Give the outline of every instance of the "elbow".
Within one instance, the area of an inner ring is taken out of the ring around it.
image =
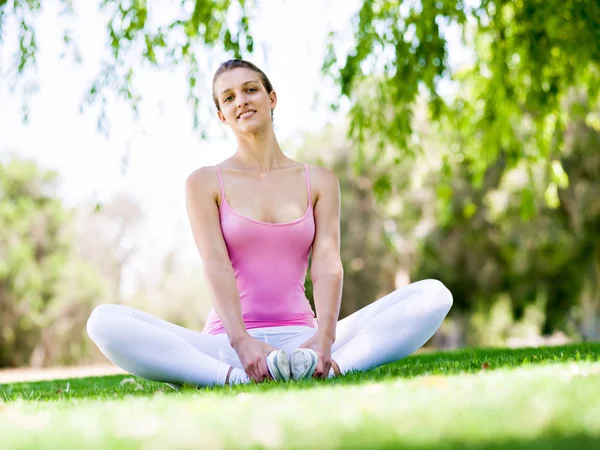
[[[333,278],[337,279],[342,280],[344,275],[344,271],[343,266],[341,260],[337,259],[333,261],[313,262],[311,269],[311,276],[313,280],[315,280],[321,277]]]
[[[229,276],[234,274],[233,269],[230,264],[213,263],[209,263],[204,265],[204,269],[203,270],[205,279],[210,281],[211,280],[219,279],[224,276]]]

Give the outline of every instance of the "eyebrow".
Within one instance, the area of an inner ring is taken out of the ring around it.
[[[249,80],[251,81],[247,81],[243,83],[242,82],[242,86],[245,86],[252,83],[259,83],[259,81],[255,80]],[[222,95],[227,92],[233,89],[231,88],[230,88],[223,90],[219,95],[219,96]]]

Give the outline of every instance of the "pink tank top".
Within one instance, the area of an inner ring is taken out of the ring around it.
[[[265,327],[299,325],[313,327],[317,326],[314,314],[306,297],[304,285],[308,264],[308,258],[315,234],[315,226],[308,175],[308,166],[304,165],[308,195],[308,206],[303,216],[290,222],[280,223],[262,222],[242,216],[233,211],[226,200],[220,170],[215,165],[221,189],[221,204],[219,211],[222,232],[234,271],[237,287],[240,295],[242,314],[246,329]],[[204,330],[205,333],[214,334],[226,333],[213,307],[209,313]]]

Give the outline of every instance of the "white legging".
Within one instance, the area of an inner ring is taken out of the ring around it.
[[[188,329],[163,320],[142,311],[122,305],[104,304],[95,308],[87,323],[87,331],[90,337],[109,360],[126,371],[146,379],[176,385],[189,384],[199,386],[224,385],[230,366],[243,374],[243,368],[235,351],[230,345],[226,334],[212,335]],[[453,300],[450,291],[438,280],[423,280],[401,288],[339,321],[337,325],[336,338],[332,348],[332,358],[338,365],[342,374],[352,370],[364,371],[406,357],[424,345],[434,334],[451,308]],[[315,334],[316,329],[302,326],[284,326],[252,329],[248,330],[249,334],[289,353]],[[248,376],[235,378],[247,381]]]

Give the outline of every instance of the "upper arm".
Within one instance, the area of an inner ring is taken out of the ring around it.
[[[218,179],[215,170],[209,167],[203,167],[193,172],[186,181],[186,206],[192,233],[202,261],[205,268],[210,266],[219,268],[230,267],[229,257],[221,229],[217,202],[219,189]]]
[[[317,166],[313,184],[316,188],[317,192],[317,197],[314,208],[315,222],[316,229],[312,252],[312,266],[311,270],[341,270],[340,245],[340,215],[341,203],[339,181],[333,172],[325,168]]]

